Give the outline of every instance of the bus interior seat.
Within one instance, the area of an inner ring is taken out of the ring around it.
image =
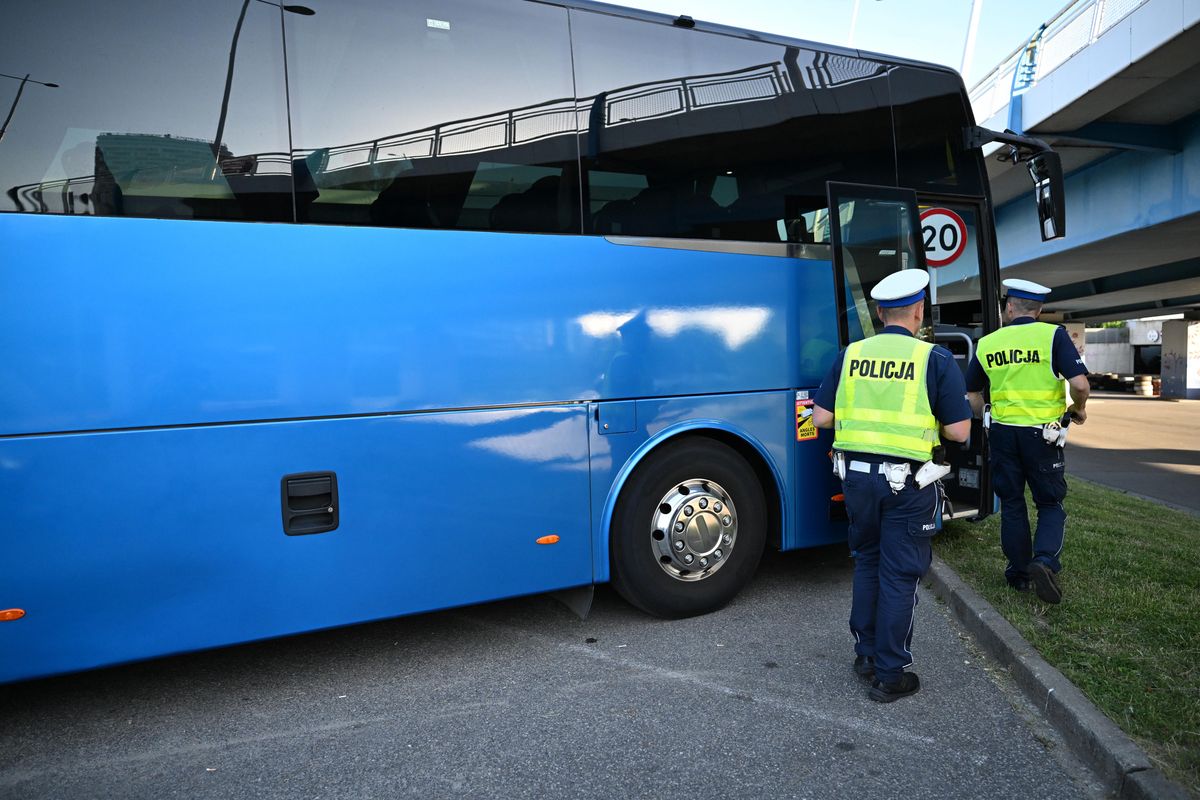
[[[383,190],[369,207],[370,224],[389,227],[424,228],[440,229],[451,226],[443,224],[444,213],[438,213],[436,201],[430,190],[438,187],[427,175],[423,178],[413,178],[410,173],[402,173]]]
[[[719,234],[725,218],[725,210],[709,196],[693,194],[690,189],[685,193],[680,193],[670,186],[658,185],[645,188],[630,200],[614,200],[605,205],[595,216],[596,232],[632,235],[683,237],[688,238],[720,238]]]
[[[639,235],[669,235],[678,231],[676,220],[677,209],[674,194],[669,187],[651,185],[638,193],[632,200],[633,212],[632,222],[633,232]]]
[[[635,213],[632,199],[615,199],[608,202],[595,213],[592,218],[592,231],[597,234],[606,235],[629,235],[633,229],[631,222]]]
[[[806,220],[801,217],[786,220],[785,225],[788,237],[788,241],[794,243],[814,243],[815,240],[812,233],[809,229]]]
[[[492,229],[510,231],[530,231],[563,230],[563,225],[558,213],[561,178],[554,174],[539,179],[523,192],[504,195],[489,212],[489,224]]]
[[[687,196],[679,206],[680,228],[690,236],[708,239],[721,238],[721,232],[727,217],[726,209],[722,207],[708,194],[698,194]]]

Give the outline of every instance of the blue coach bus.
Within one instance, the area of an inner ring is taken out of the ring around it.
[[[87,2],[40,0],[0,8],[0,107],[11,100],[0,143],[0,682],[611,580],[625,598],[650,613],[674,618],[720,608],[750,579],[765,546],[791,550],[844,540],[845,524],[825,438],[810,426],[811,397],[839,347],[876,329],[866,298],[875,281],[899,267],[931,270],[930,336],[966,360],[979,336],[998,325],[997,260],[982,145],[994,136],[975,126],[959,75],[938,67],[578,0],[308,0],[307,6],[245,0]],[[991,510],[980,436],[953,452],[947,490],[957,517]],[[1061,232],[1060,171],[1030,140],[1004,136],[1009,156],[1029,160],[1047,236]]]

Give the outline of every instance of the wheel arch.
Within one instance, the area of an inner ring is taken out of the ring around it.
[[[754,471],[763,491],[767,514],[767,542],[777,548],[781,545],[787,513],[786,494],[783,490],[785,483],[777,465],[762,442],[745,431],[724,421],[712,419],[695,419],[671,425],[652,436],[635,450],[618,472],[607,494],[600,522],[600,541],[595,551],[603,556],[596,561],[594,579],[597,584],[611,579],[611,544],[612,520],[617,502],[627,482],[639,466],[665,445],[687,438],[708,438],[730,446],[743,456]]]

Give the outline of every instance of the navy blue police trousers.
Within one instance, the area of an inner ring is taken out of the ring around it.
[[[880,474],[873,457],[871,474],[849,471],[843,483],[846,506],[849,518],[849,545],[855,560],[850,628],[855,638],[855,654],[874,658],[876,679],[885,683],[894,683],[912,662],[910,649],[919,581],[931,563],[931,538],[941,526],[939,489],[934,484],[919,490],[909,476],[903,489],[894,495],[884,475]],[[847,453],[848,460],[862,460],[851,454]]]
[[[1064,540],[1066,513],[1062,503],[1067,493],[1064,449],[1046,442],[1039,427],[1014,426],[993,422],[988,433],[993,490],[1001,502],[1001,545],[1008,562],[1005,575],[1010,584],[1028,579],[1027,566],[1033,560],[1041,561],[1056,574],[1062,568],[1059,559]],[[1032,537],[1024,493],[1028,484],[1037,513],[1036,528]]]

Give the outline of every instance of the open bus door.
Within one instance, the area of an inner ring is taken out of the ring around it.
[[[998,273],[993,261],[994,248],[989,227],[978,223],[986,219],[984,203],[955,198],[920,195],[921,242],[930,276],[927,339],[949,350],[964,375],[982,336],[999,327]],[[992,512],[993,505],[985,437],[981,420],[972,420],[971,438],[965,445],[947,447],[948,460],[954,470],[942,481],[956,516],[986,516]]]
[[[980,238],[987,233],[977,224],[983,207],[956,199],[952,204],[918,196],[914,191],[889,187],[829,183],[828,188],[841,346],[879,332],[883,327],[869,298],[872,287],[886,276],[900,269],[927,269],[930,279],[924,326],[918,335],[951,351],[959,368],[965,372],[981,335],[995,328],[997,308],[982,301],[994,293],[993,276],[989,270],[991,243]],[[985,516],[993,510],[982,425],[975,419],[968,443],[945,442],[945,452],[953,471],[942,480],[953,516]],[[944,221],[953,229],[941,230]]]

